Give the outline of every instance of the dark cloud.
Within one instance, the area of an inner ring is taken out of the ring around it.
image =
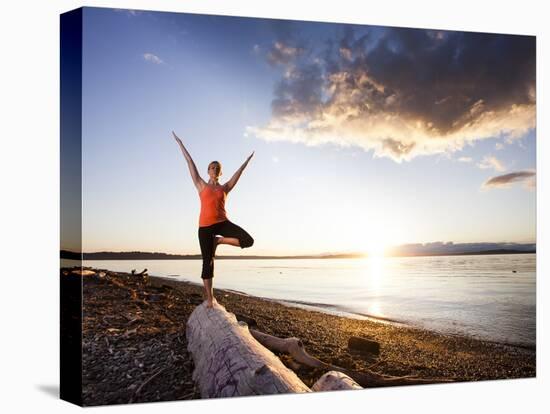
[[[275,87],[275,97],[272,103],[273,114],[277,117],[293,116],[296,114],[309,115],[313,116],[313,112],[317,111],[322,103],[322,88],[323,82],[322,73],[318,65],[311,64],[303,67],[298,70],[289,67],[283,78]]]
[[[300,47],[296,47],[290,46],[278,40],[272,47],[269,51],[267,55],[267,59],[270,64],[274,65],[281,64],[283,65],[288,64],[303,53],[304,49]]]
[[[426,30],[397,28],[388,31],[368,57],[366,64],[372,77],[385,86],[388,94],[397,93],[400,97],[392,108],[400,113],[426,120],[443,133],[459,128],[476,119],[484,112],[504,109],[514,105],[529,104],[533,103],[532,89],[535,85],[535,37],[525,36],[442,31],[437,34]]]
[[[517,182],[525,182],[527,187],[531,188],[535,186],[535,177],[536,173],[533,171],[519,171],[511,173],[497,176],[493,177],[486,181],[482,186],[486,188],[491,187],[504,187]]]
[[[284,20],[269,20],[268,23],[275,36],[275,40],[268,51],[266,57],[268,62],[272,65],[288,65],[305,52],[304,44],[296,38],[297,31],[299,22]]]
[[[272,104],[273,116],[270,123],[263,127],[250,127],[249,132],[268,140],[290,140],[312,144],[330,141],[346,145],[356,145],[368,150],[373,149],[378,156],[388,156],[398,161],[419,155],[459,150],[467,142],[503,134],[512,137],[521,136],[535,126],[535,37],[524,36],[397,28],[374,29],[364,26],[360,32],[357,26],[346,26],[340,39],[328,39],[320,51],[299,42],[288,26],[278,26],[279,36],[266,57],[269,62],[283,66],[283,77],[276,87]]]

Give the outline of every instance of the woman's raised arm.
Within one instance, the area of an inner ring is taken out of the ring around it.
[[[232,189],[236,184],[240,177],[242,173],[248,164],[250,160],[253,157],[254,153],[254,151],[246,160],[243,164],[234,174],[230,180],[226,183],[224,185],[226,193],[227,193],[232,190]]]
[[[180,138],[172,131],[173,136],[176,141],[180,147],[181,150],[187,162],[189,168],[190,174],[194,184],[199,192],[203,189],[206,183],[200,176],[198,172],[195,164],[190,155],[183,144]]]

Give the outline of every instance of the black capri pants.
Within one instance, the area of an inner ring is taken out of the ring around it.
[[[208,226],[198,228],[198,234],[203,263],[201,277],[203,279],[209,279],[214,277],[214,237],[217,235],[239,239],[241,249],[242,248],[247,248],[252,246],[254,242],[253,238],[241,227],[227,220]]]

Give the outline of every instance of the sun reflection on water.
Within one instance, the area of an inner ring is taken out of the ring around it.
[[[369,304],[367,312],[370,315],[376,317],[383,317],[385,316],[383,312],[379,302],[378,301],[374,301]]]
[[[367,296],[369,297],[367,305],[367,312],[369,315],[383,317],[384,313],[380,302],[376,299],[381,293],[385,275],[385,270],[386,258],[382,255],[371,255],[363,260],[364,264],[363,277],[364,284],[367,291]]]
[[[373,290],[378,294],[384,277],[385,263],[386,259],[382,256],[372,256],[364,259],[364,269],[365,281],[368,288]]]

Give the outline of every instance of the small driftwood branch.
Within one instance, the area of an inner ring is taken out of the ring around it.
[[[303,345],[302,341],[297,338],[279,338],[250,328],[250,333],[264,346],[273,351],[290,354],[296,361],[304,365],[314,368],[321,368],[342,373],[350,377],[362,387],[370,387],[419,384],[441,382],[452,382],[448,379],[420,378],[412,376],[406,376],[398,377],[381,375],[370,371],[362,372],[348,369],[335,365],[324,362],[308,354]]]
[[[141,276],[143,280],[143,281],[147,283],[149,279],[149,277],[147,273],[148,269],[146,267],[145,269],[140,272],[141,273],[136,273],[136,269],[132,269],[130,273],[134,276]]]
[[[92,276],[96,275],[96,272],[92,270],[86,269],[73,269],[71,272],[71,274],[79,276]]]
[[[329,368],[329,365],[312,356],[307,353],[301,340],[295,337],[287,338],[280,338],[258,331],[254,329],[250,329],[249,331],[255,339],[270,350],[290,354],[294,360],[301,364],[315,368]]]

